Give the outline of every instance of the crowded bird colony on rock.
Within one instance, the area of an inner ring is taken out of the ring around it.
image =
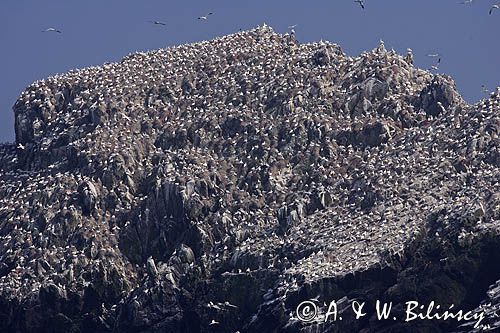
[[[476,105],[468,105],[460,97],[451,78],[415,68],[409,60],[382,46],[355,57],[347,56],[340,47],[329,42],[299,44],[293,34],[280,35],[265,26],[212,40],[127,56],[118,63],[76,70],[31,84],[15,103],[16,143],[0,145],[0,330],[34,331],[57,327],[112,331],[208,329],[266,331],[268,327],[298,329],[304,325],[329,325],[298,322],[292,313],[299,301],[316,295],[376,298],[401,293],[414,300],[409,282],[452,288],[457,281],[440,280],[445,264],[455,269],[473,246],[484,252],[481,241],[499,242],[499,90]],[[498,287],[492,287],[492,299],[499,299]],[[439,293],[430,287],[419,296]],[[473,287],[465,280],[457,291]],[[448,293],[463,301],[465,293]],[[380,323],[359,322],[364,328]],[[481,269],[483,261],[469,269]]]

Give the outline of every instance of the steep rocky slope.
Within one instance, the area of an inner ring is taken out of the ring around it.
[[[365,332],[392,331],[423,332],[474,331],[472,324],[454,321],[378,321],[372,308],[361,320],[348,317],[339,322],[299,321],[294,310],[301,301],[316,298],[319,305],[334,300],[393,301],[398,314],[407,300],[452,304],[463,309],[489,312],[482,324],[500,328],[496,312],[500,307],[500,203],[499,170],[500,90],[474,106],[463,102],[451,78],[412,67],[403,57],[382,47],[351,58],[332,43],[299,44],[292,35],[280,35],[265,26],[214,40],[128,56],[120,62],[74,71],[31,84],[14,104],[16,143],[0,145],[0,331],[35,332],[143,331],[186,332]]]

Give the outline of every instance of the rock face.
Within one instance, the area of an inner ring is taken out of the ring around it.
[[[0,145],[0,332],[19,332],[423,332],[480,331],[469,322],[417,320],[378,321],[373,307],[358,321],[348,314],[349,303],[358,299],[374,305],[376,300],[392,301],[399,318],[406,301],[433,302],[479,313],[488,308],[483,324],[500,329],[495,311],[500,307],[500,211],[499,170],[500,90],[475,105],[467,105],[460,97],[451,78],[415,68],[396,53],[380,48],[354,58],[344,54],[339,46],[329,43],[299,44],[292,35],[279,35],[266,26],[209,41],[127,56],[121,62],[79,70],[31,84],[15,103],[16,143]],[[307,298],[322,303],[339,299],[346,320],[300,322],[294,309]]]

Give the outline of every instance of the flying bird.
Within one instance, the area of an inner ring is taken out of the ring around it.
[[[298,25],[296,24],[288,26],[288,30],[289,29],[291,34],[294,35],[295,35],[295,30],[294,28]]]
[[[491,15],[493,11],[493,10],[498,9],[500,9],[500,4],[496,4],[494,5],[490,8],[489,13]]]
[[[437,71],[438,69],[439,71],[439,67],[441,60],[441,58],[438,58],[437,63],[435,65],[431,66],[431,70]]]
[[[210,12],[204,16],[202,16],[198,17],[198,20],[206,20],[209,18],[207,17],[214,14],[211,12]]]
[[[465,0],[461,2],[459,3],[461,4],[470,4],[474,1],[472,0]]]
[[[484,84],[482,86],[481,84],[482,91],[483,93],[488,94],[489,94],[489,88],[488,90]]]
[[[55,28],[50,27],[52,28],[48,28],[42,31],[43,32],[52,32],[61,33],[63,32]]]
[[[354,0],[354,2],[359,4],[362,9],[365,9],[364,2],[364,0]]]
[[[436,53],[437,54],[427,54],[428,57],[440,57],[440,54]]]
[[[166,26],[166,23],[159,21],[148,21],[151,23],[155,25],[159,25]]]

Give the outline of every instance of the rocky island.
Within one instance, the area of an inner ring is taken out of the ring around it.
[[[500,89],[472,106],[462,99],[452,78],[414,67],[409,58],[380,47],[351,58],[338,45],[328,42],[300,44],[293,34],[280,35],[266,25],[208,41],[131,55],[118,62],[73,71],[32,83],[14,104],[16,143],[0,145],[0,332],[476,332],[500,329],[500,152]],[[483,320],[418,320],[405,321],[405,303],[440,304],[446,310],[452,306]],[[298,306],[308,300],[318,305],[318,315],[305,321]],[[391,317],[380,320],[375,302],[392,302]],[[324,320],[327,307],[334,299],[340,320]],[[363,316],[355,318],[350,305],[366,303]]]

